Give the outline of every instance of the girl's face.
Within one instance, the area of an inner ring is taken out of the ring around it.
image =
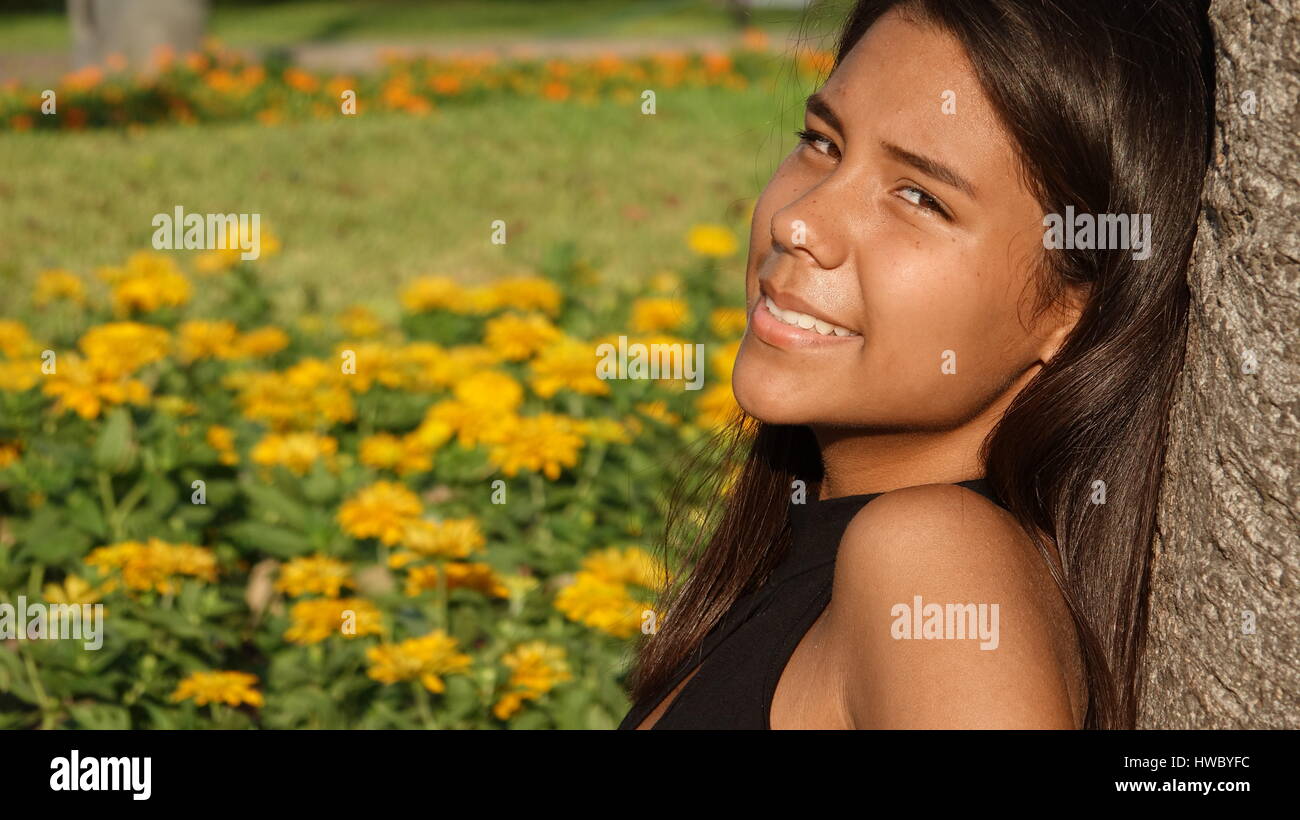
[[[933,28],[917,26],[891,11],[869,29],[807,106],[804,138],[780,165],[754,210],[746,278],[749,323],[733,373],[733,390],[743,409],[770,423],[931,430],[953,429],[976,416],[1054,352],[1072,323],[1054,310],[1033,321],[1033,273],[1043,253],[1043,210],[1021,183],[1013,147],[997,122],[958,41]]]

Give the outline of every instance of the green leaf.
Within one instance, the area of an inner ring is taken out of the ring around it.
[[[444,694],[445,710],[448,718],[452,720],[459,720],[469,716],[480,708],[480,704],[477,690],[473,682],[465,677],[453,675],[446,678],[446,690]]]
[[[340,489],[340,484],[338,480],[330,471],[318,462],[303,481],[302,490],[304,497],[310,501],[320,504],[330,503],[337,500]]]
[[[92,542],[90,537],[73,526],[66,516],[50,503],[36,510],[32,517],[24,522],[17,522],[15,526],[16,554],[47,565],[61,565],[71,559],[83,556]]]
[[[96,730],[124,730],[130,728],[130,715],[127,709],[115,705],[94,703],[86,705],[75,705],[70,707],[69,711],[78,728]]]
[[[542,712],[526,709],[509,720],[508,724],[509,728],[517,730],[551,729],[551,722],[548,716]]]
[[[311,542],[304,536],[276,526],[259,522],[248,521],[232,524],[224,529],[224,533],[246,548],[281,558],[290,558],[310,553],[313,549]]]
[[[117,407],[110,412],[95,444],[93,454],[95,464],[113,474],[119,474],[127,472],[134,467],[137,459],[138,446],[135,441],[134,427],[129,411],[122,407]]]
[[[105,540],[108,536],[106,524],[99,503],[88,495],[84,490],[78,489],[67,496],[66,509],[68,519],[81,530],[99,540]]]
[[[245,492],[267,517],[278,519],[274,523],[283,523],[302,532],[307,526],[307,508],[276,488],[250,481],[242,485]]]

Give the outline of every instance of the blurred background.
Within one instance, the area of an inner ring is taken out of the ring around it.
[[[628,706],[621,687],[632,642],[656,627],[653,592],[670,570],[653,553],[675,459],[735,417],[728,373],[744,325],[742,277],[752,204],[802,124],[802,99],[824,79],[847,2],[668,0],[7,0],[0,21],[0,603],[101,604],[107,614],[103,646],[0,635],[0,727],[275,727],[612,728]],[[620,337],[704,348],[704,390],[679,379],[604,381],[593,376],[600,343]],[[260,214],[260,258],[216,249],[156,249],[154,215],[185,213]]]

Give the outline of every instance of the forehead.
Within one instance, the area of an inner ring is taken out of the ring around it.
[[[1014,151],[990,104],[959,40],[933,25],[918,23],[892,9],[878,20],[852,48],[819,91],[843,123],[848,143],[887,141],[956,166],[969,178],[997,178],[1016,171]]]

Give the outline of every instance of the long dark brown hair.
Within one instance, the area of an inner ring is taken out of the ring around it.
[[[862,0],[853,7],[837,41],[836,66],[873,23],[892,7],[957,37],[1018,152],[1023,178],[1046,213],[1151,214],[1150,258],[1136,261],[1128,250],[1064,250],[1044,253],[1037,276],[1038,310],[1045,309],[1072,284],[1086,286],[1087,300],[1077,324],[1060,350],[1015,398],[980,450],[989,482],[1047,562],[1073,617],[1086,670],[1089,696],[1085,728],[1132,728],[1136,722],[1150,562],[1170,409],[1183,359],[1189,293],[1186,278],[1212,130],[1213,51],[1204,2],[1165,0]],[[788,504],[795,479],[815,487],[823,476],[818,445],[809,427],[772,425],[744,416],[695,459],[712,467],[702,482],[688,467],[673,497],[662,547],[673,572],[663,594],[661,628],[638,647],[629,685],[636,702],[666,695],[665,686],[737,598],[760,586],[790,546]],[[1051,542],[1060,550],[1060,566],[1049,556]]]

